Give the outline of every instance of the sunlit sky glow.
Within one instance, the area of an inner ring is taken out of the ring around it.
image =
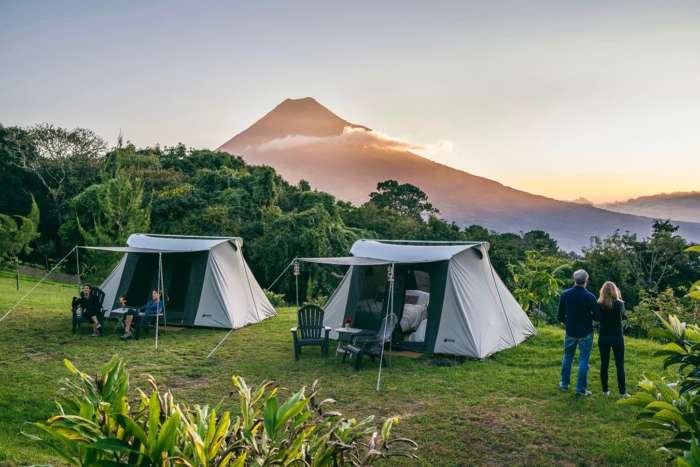
[[[312,96],[344,118],[376,129],[392,137],[424,146],[427,157],[517,188],[562,199],[584,197],[597,202],[663,192],[700,190],[700,2],[538,2],[516,1],[482,2],[307,2],[303,1],[207,2],[52,2],[0,0],[0,122],[5,125],[29,125],[44,121],[70,127],[90,127],[113,143],[120,131],[136,145],[185,143],[189,146],[215,148],[288,97]]]

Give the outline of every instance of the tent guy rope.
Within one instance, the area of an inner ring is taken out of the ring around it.
[[[74,247],[50,270],[46,274],[24,295],[0,318],[0,322],[7,318],[16,308],[21,303],[48,277],[69,257],[72,253],[77,252],[77,247]]]

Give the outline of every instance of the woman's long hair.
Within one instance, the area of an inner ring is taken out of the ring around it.
[[[616,284],[610,281],[606,281],[601,288],[599,294],[598,303],[604,308],[608,310],[613,310],[615,301],[618,300],[622,300],[621,294],[619,289]]]

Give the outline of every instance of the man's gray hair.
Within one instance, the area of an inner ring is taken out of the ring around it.
[[[577,270],[573,273],[573,278],[576,285],[581,286],[585,285],[588,279],[589,279],[589,275],[586,270],[581,269]]]

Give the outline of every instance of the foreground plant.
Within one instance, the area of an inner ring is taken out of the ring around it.
[[[677,380],[669,382],[664,378],[649,378],[645,376],[639,384],[638,391],[631,398],[618,401],[619,404],[640,406],[643,410],[638,416],[638,428],[660,430],[668,432],[672,435],[671,439],[663,445],[661,449],[676,455],[676,465],[689,466],[700,466],[700,447],[698,443],[700,436],[700,370],[700,326],[683,323],[673,314],[667,320],[657,314],[663,328],[652,330],[653,335],[668,342],[657,354],[665,357],[663,363],[663,369],[673,366],[677,366]]]
[[[152,377],[148,377],[150,393],[137,389],[134,400],[129,400],[129,374],[122,360],[114,358],[94,377],[80,371],[66,360],[65,364],[73,376],[64,381],[65,396],[63,402],[57,402],[59,414],[42,423],[33,424],[39,434],[27,434],[33,439],[50,447],[68,463],[81,466],[108,466],[125,465],[148,466],[256,466],[279,465],[318,466],[371,466],[379,459],[397,456],[415,458],[416,444],[409,439],[392,437],[391,431],[398,418],[388,418],[378,431],[371,416],[359,421],[326,408],[335,401],[328,399],[318,402],[316,382],[308,393],[304,387],[285,400],[279,400],[278,389],[269,382],[252,388],[242,378],[234,376],[232,380],[239,405],[239,415],[234,416],[220,404],[214,407],[176,403],[171,392],[160,390]]]

